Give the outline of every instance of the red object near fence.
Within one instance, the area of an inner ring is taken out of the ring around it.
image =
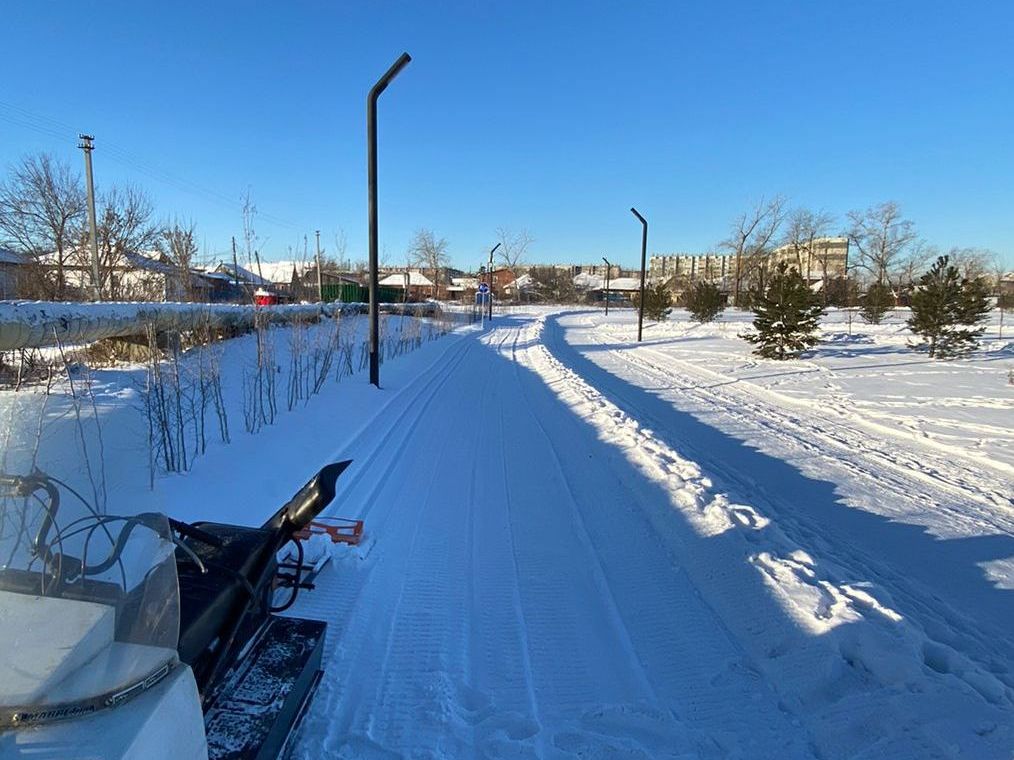
[[[256,306],[273,306],[279,304],[279,296],[266,290],[258,289],[254,294],[254,302]]]

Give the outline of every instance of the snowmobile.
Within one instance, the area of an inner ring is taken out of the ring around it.
[[[69,485],[41,472],[18,476],[0,474],[0,757],[51,758],[273,758],[279,756],[311,700],[320,677],[326,623],[279,614],[290,608],[301,590],[314,588],[305,568],[301,543],[294,538],[334,499],[337,481],[350,461],[326,465],[259,528],[209,522],[187,524],[154,512],[125,516],[100,515]]]

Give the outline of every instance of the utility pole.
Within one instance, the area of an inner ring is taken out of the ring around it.
[[[602,259],[605,263],[607,267],[606,274],[605,306],[605,315],[608,316],[609,310],[610,281],[611,271],[611,263],[604,257]]]
[[[492,320],[492,310],[493,292],[492,288],[493,256],[495,252],[502,244],[498,242],[489,252],[489,260],[488,267],[490,283],[489,292],[487,296],[488,308],[488,318],[491,323]]]
[[[377,172],[377,101],[382,93],[396,76],[411,60],[409,53],[403,53],[383,76],[372,86],[367,99],[367,123],[368,201],[369,265],[369,357],[370,383],[379,388],[379,368],[380,364],[379,345],[379,283]]]
[[[84,151],[86,175],[88,220],[89,224],[90,236],[92,278],[95,300],[102,301],[99,263],[96,214],[95,207],[93,173],[92,166],[93,136],[82,134],[78,135],[81,141],[78,147]]]
[[[318,300],[322,303],[324,299],[323,294],[323,284],[321,264],[320,231],[316,229],[315,233],[316,239],[316,264],[317,274]]]
[[[646,219],[632,206],[631,211],[636,218],[642,223],[641,269],[638,323],[638,342],[642,342],[642,336],[645,294],[646,262],[646,248],[648,225]]]

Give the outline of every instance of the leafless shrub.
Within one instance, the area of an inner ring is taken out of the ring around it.
[[[277,387],[276,376],[279,368],[276,363],[273,344],[271,339],[269,322],[266,315],[258,314],[255,323],[254,333],[256,349],[256,363],[252,371],[244,371],[244,416],[247,432],[257,432],[262,426],[273,424],[277,414]]]
[[[193,388],[182,375],[180,357],[180,342],[177,335],[168,337],[166,354],[164,360],[159,347],[159,337],[153,325],[148,325],[146,330],[150,353],[147,370],[144,398],[149,433],[150,473],[153,482],[157,462],[168,472],[185,472],[189,466],[187,443],[187,427],[184,412],[193,420]]]
[[[100,420],[93,390],[91,374],[86,364],[78,365],[83,371],[83,381],[79,389],[75,386],[73,369],[56,331],[54,329],[54,337],[68,386],[70,396],[71,410],[73,414],[82,458],[92,491],[93,499],[92,504],[99,513],[104,513],[106,508],[107,492],[104,445]],[[94,463],[85,428],[86,411],[90,411],[98,448],[97,456],[98,461]]]

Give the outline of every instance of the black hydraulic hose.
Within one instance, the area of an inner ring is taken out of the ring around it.
[[[105,572],[113,566],[120,558],[124,547],[134,529],[139,526],[143,526],[151,528],[160,521],[161,515],[154,513],[142,513],[126,520],[124,526],[120,531],[117,537],[112,550],[105,560],[96,565],[86,565],[87,556],[84,557],[81,572],[82,576],[93,575],[98,575]],[[91,528],[86,543],[90,538],[92,533],[105,523],[101,523]]]
[[[304,550],[301,541],[295,538],[294,542],[297,550],[297,557],[291,596],[282,606],[269,608],[270,613],[278,613],[283,612],[292,607],[296,600],[299,592],[304,560]]]

